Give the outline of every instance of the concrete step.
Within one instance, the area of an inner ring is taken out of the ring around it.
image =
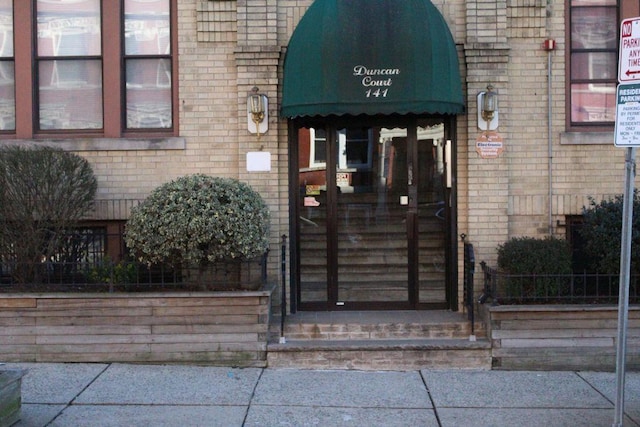
[[[443,369],[447,368],[470,369],[491,369],[491,344],[486,338],[473,341],[462,339],[423,339],[421,340],[362,340],[288,341],[284,343],[270,343],[267,347],[267,366],[274,368],[329,369],[391,370]]]
[[[445,311],[370,311],[366,312],[301,312],[285,317],[284,333],[281,339],[279,316],[274,318],[270,327],[270,338],[267,348],[267,362],[269,367],[288,367],[316,369],[346,369],[401,370],[428,368],[460,368],[491,369],[491,346],[482,324],[476,324],[472,335],[471,325],[464,314]]]
[[[405,339],[468,339],[471,334],[482,339],[486,334],[484,327],[480,322],[476,322],[473,329],[465,314],[445,311],[432,311],[428,312],[412,311],[373,311],[369,312],[301,312],[286,316],[284,327],[284,337],[289,340],[310,340],[314,341],[323,340],[382,340]],[[270,326],[271,337],[279,337],[281,324],[279,316],[274,316]]]

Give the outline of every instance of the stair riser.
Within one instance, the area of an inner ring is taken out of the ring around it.
[[[332,325],[304,324],[286,325],[284,333],[286,338],[293,340],[366,340],[389,339],[440,339],[444,338],[459,339],[466,339],[472,334],[470,323],[452,324],[432,326],[426,325],[363,325],[353,324]],[[484,329],[476,325],[474,335],[481,337],[485,335]]]
[[[451,369],[491,369],[491,349],[463,349],[457,350],[425,349],[421,350],[314,350],[290,352],[268,352],[267,363],[269,368],[329,369],[385,370]]]

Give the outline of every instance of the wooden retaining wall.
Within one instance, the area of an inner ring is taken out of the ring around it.
[[[488,334],[492,343],[492,365],[494,369],[531,370],[597,370],[614,371],[616,364],[616,352],[618,329],[618,313],[617,306],[578,306],[559,305],[555,306],[498,306],[488,308]],[[640,370],[640,307],[634,306],[629,308],[629,318],[627,336],[627,369],[632,370]]]
[[[24,294],[0,295],[0,362],[105,362],[190,363],[245,367],[266,366],[266,347],[269,319],[270,291],[236,292],[121,294]]]

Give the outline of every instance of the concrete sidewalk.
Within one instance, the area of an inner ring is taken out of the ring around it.
[[[109,364],[11,364],[2,367],[28,369],[22,388],[22,427],[61,426],[207,426],[445,426],[450,427],[521,426],[611,426],[614,420],[615,374],[591,372],[532,372],[433,370],[397,372],[339,371],[181,366]],[[640,373],[627,373],[625,426],[640,426]]]

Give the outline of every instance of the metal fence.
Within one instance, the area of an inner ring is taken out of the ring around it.
[[[112,292],[116,291],[185,290],[195,291],[234,287],[241,287],[247,284],[266,284],[268,252],[255,259],[238,261],[222,261],[209,264],[206,269],[174,267],[167,265],[145,265],[132,260],[123,245],[121,235],[110,235],[100,228],[76,230],[67,236],[51,256],[30,256],[31,261],[27,261],[11,251],[0,253],[0,292],[33,291],[97,291]]]
[[[618,303],[619,285],[619,275],[591,273],[571,274],[508,274],[489,267],[484,261],[480,263],[483,275],[483,291],[479,299],[480,303],[489,302],[493,304],[613,304]],[[633,304],[640,304],[640,275],[631,275],[629,289],[629,302]]]

